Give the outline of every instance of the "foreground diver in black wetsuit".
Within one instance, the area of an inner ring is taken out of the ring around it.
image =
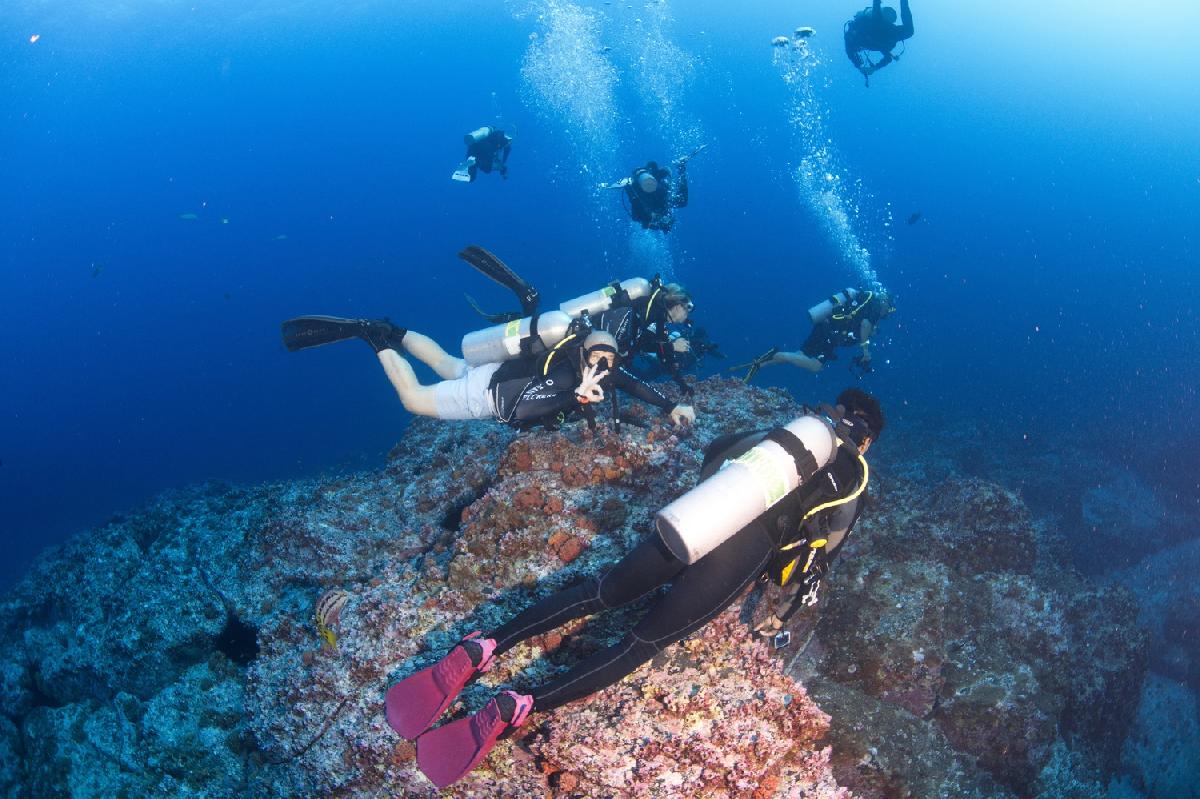
[[[552,428],[578,412],[591,420],[594,407],[613,391],[620,390],[661,409],[677,425],[685,425],[696,419],[692,407],[674,403],[618,366],[617,345],[610,334],[599,331],[589,334],[580,345],[557,348],[545,354],[474,367],[444,351],[433,339],[382,320],[348,319],[312,315],[286,321],[282,327],[284,343],[291,352],[353,338],[362,338],[373,348],[405,408],[413,414],[445,419],[493,419],[523,429],[540,424]],[[432,385],[422,385],[401,350],[431,367],[444,380]]]
[[[504,732],[521,725],[532,710],[551,710],[604,689],[626,676],[665,648],[700,629],[729,606],[752,583],[765,574],[781,584],[799,586],[785,618],[797,608],[816,603],[820,583],[857,520],[869,476],[864,455],[885,426],[878,401],[855,388],[839,395],[840,409],[823,408],[775,431],[731,434],[717,439],[706,450],[700,485],[659,514],[660,533],[652,533],[601,578],[589,580],[545,598],[489,634],[472,633],[437,664],[393,685],[388,692],[384,711],[390,725],[402,736],[417,739],[417,760],[424,773],[441,788],[473,770]],[[670,587],[623,640],[594,654],[548,684],[500,694],[476,714],[425,733],[472,678],[491,667],[494,658],[524,640],[556,628],[569,620],[628,604],[667,582]],[[802,483],[739,529],[734,525],[722,542],[710,539],[706,550],[687,562],[679,557],[679,538],[663,531],[663,519],[675,506],[707,490],[700,513],[720,516],[728,505],[730,480],[741,487],[737,493],[761,495],[762,486],[743,464],[730,475],[721,465],[743,456],[758,463],[778,457]],[[818,452],[826,465],[819,469]]]
[[[869,87],[869,76],[898,58],[892,52],[898,44],[914,35],[913,20],[908,0],[900,0],[900,13],[902,24],[895,25],[896,13],[893,8],[881,8],[881,0],[873,0],[873,6],[862,11],[844,25],[844,42],[846,54],[856,69],[861,72]],[[873,63],[867,56],[868,50],[884,54],[879,61]]]

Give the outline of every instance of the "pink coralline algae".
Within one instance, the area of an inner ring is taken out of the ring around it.
[[[554,795],[592,797],[663,797],[667,796],[754,797],[790,796],[847,797],[830,778],[827,750],[821,744],[828,727],[828,717],[814,705],[802,686],[783,674],[763,643],[749,634],[736,609],[730,609],[697,633],[621,683],[556,711],[523,741],[559,790]]]

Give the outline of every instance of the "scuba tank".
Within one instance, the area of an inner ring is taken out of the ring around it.
[[[643,278],[633,278],[603,288],[560,304],[559,310],[569,316],[574,317],[586,312],[592,315],[597,315],[611,308],[618,294],[623,293],[630,301],[649,295],[651,291],[651,283]]]
[[[493,130],[492,126],[483,126],[469,133],[464,136],[464,143],[468,145],[475,143],[482,143],[490,136]]]
[[[498,363],[518,357],[522,354],[522,343],[530,338],[533,317],[526,317],[466,334],[462,341],[462,356],[470,366]],[[571,317],[560,311],[551,311],[537,316],[537,335],[545,349],[549,349],[562,340],[567,334],[572,322]]]
[[[762,514],[834,460],[840,442],[831,425],[820,416],[807,414],[767,434],[763,441],[738,458],[728,461],[715,473],[658,512],[655,525],[664,542],[674,555],[687,564],[695,563]]]
[[[811,322],[815,325],[830,319],[835,308],[848,304],[858,297],[859,291],[852,288],[847,288],[840,292],[836,293],[827,299],[808,310]]]

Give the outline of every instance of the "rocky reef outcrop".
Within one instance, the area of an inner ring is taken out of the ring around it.
[[[729,430],[763,428],[792,419],[799,407],[783,392],[710,379],[697,386],[695,429],[678,432],[644,409],[630,408],[622,430],[571,428],[520,434],[485,423],[414,422],[380,471],[247,488],[211,484],[172,494],[48,553],[2,601],[5,621],[0,659],[0,795],[36,799],[54,796],[772,797],[1065,796],[1100,785],[1129,752],[1126,732],[1140,723],[1147,652],[1134,595],[1087,581],[1062,564],[1063,538],[1009,489],[947,468],[951,455],[932,446],[909,450],[886,437],[871,454],[876,473],[872,507],[849,542],[818,605],[792,620],[792,645],[776,650],[752,628],[776,600],[775,590],[756,586],[706,628],[600,694],[533,718],[477,771],[444,793],[436,791],[416,770],[412,745],[397,738],[381,716],[388,684],[435,661],[466,632],[493,627],[540,596],[602,571],[651,529],[652,513],[695,483],[704,443]],[[450,714],[475,710],[501,686],[536,684],[619,637],[646,607],[642,604],[581,620],[518,646],[468,689]],[[313,606],[329,590],[345,591],[327,640],[316,631]]]

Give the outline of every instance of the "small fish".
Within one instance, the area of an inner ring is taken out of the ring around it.
[[[90,265],[92,266],[91,277],[94,279],[100,276],[104,270],[103,264],[95,263],[94,262]]]
[[[221,224],[225,225],[229,224],[229,218],[223,217],[221,219]]]
[[[917,211],[912,213],[907,220],[907,224],[911,226],[915,224],[921,220],[922,216],[921,212]]]
[[[275,235],[274,240],[279,241],[287,240],[289,235],[285,234],[280,234],[276,236]]]
[[[199,217],[194,213],[182,213],[178,215],[178,219],[185,221],[197,221]]]
[[[40,35],[38,34],[34,34],[30,36],[29,41],[31,44],[35,43],[40,39]]]

